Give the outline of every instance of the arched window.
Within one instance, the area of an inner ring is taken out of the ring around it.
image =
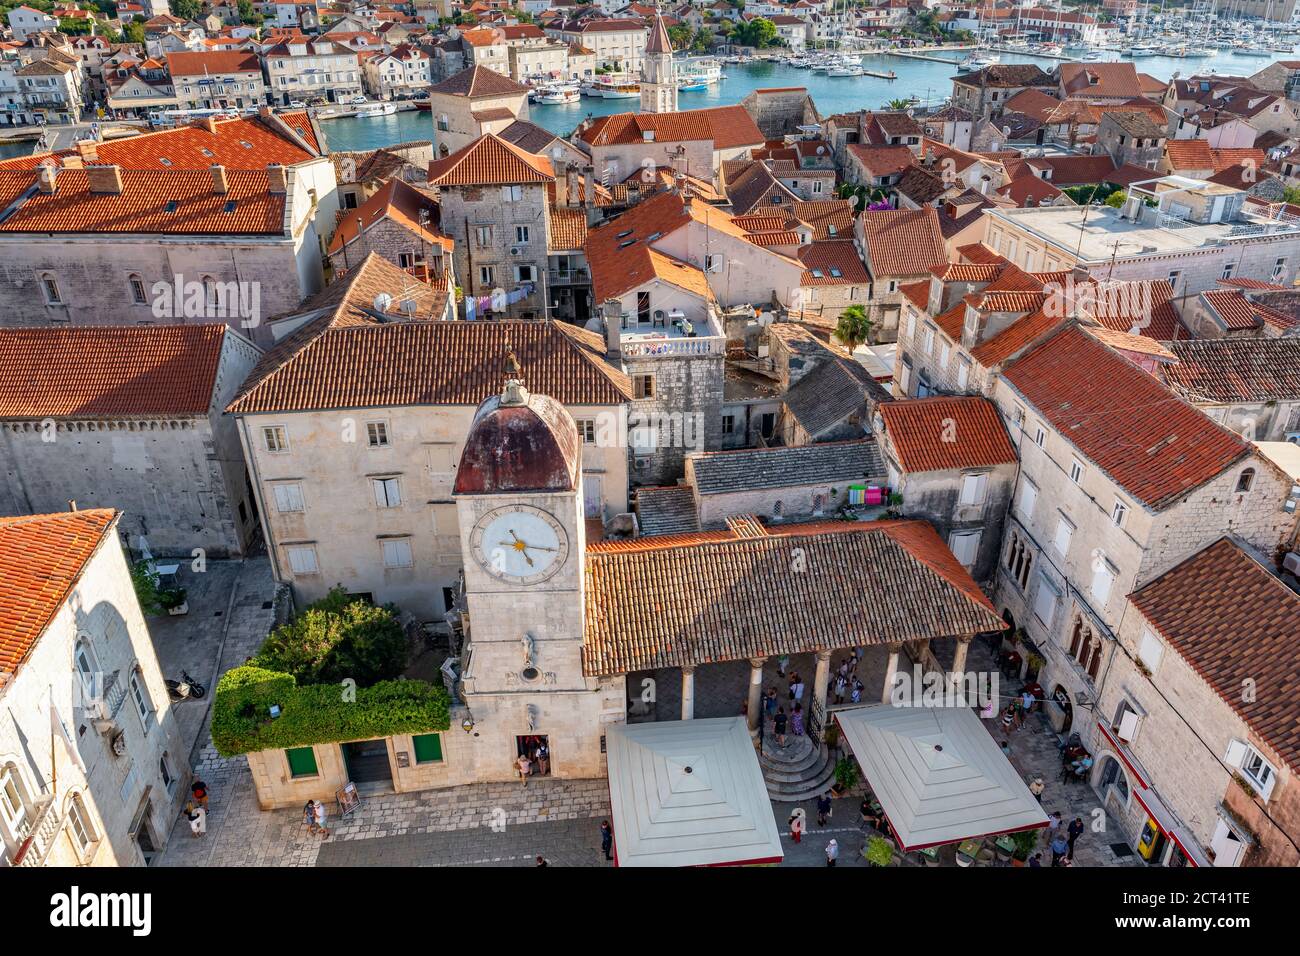
[[[74,652],[74,663],[82,685],[82,689],[86,702],[97,700],[101,693],[101,676],[98,661],[88,638],[84,636],[78,639]]]
[[[98,838],[91,821],[91,817],[79,793],[73,795],[67,809],[67,831],[74,844],[82,855],[86,854]]]
[[[206,306],[210,309],[215,310],[219,303],[219,293],[218,286],[214,278],[209,275],[203,275],[200,280],[204,291],[204,299]]]
[[[1250,491],[1255,477],[1255,468],[1246,468],[1239,474],[1235,489],[1236,493],[1245,493]]]
[[[142,724],[147,734],[154,721],[155,711],[141,670],[138,665],[131,673],[129,679],[129,690]]]
[[[57,279],[53,273],[46,272],[40,275],[40,280],[41,288],[47,304],[54,305],[63,304],[61,292]]]
[[[135,304],[147,304],[148,300],[146,287],[143,278],[139,274],[133,273],[128,276],[128,282],[131,300]]]
[[[1071,657],[1078,660],[1082,641],[1083,629],[1082,620],[1076,616],[1074,623],[1069,653]]]

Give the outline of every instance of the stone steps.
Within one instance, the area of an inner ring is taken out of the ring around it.
[[[759,758],[769,796],[774,801],[785,803],[797,803],[816,798],[827,790],[834,778],[834,766],[826,747],[819,742],[815,744],[808,736],[788,737],[786,748],[777,747],[773,739],[769,737]]]

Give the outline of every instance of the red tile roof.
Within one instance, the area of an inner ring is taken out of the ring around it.
[[[806,268],[800,282],[804,286],[859,284],[864,285],[870,283],[870,277],[857,252],[855,244],[849,240],[814,242],[798,249],[798,258]]]
[[[946,249],[940,229],[937,211],[928,207],[920,210],[877,210],[862,213],[862,224],[869,270],[875,278],[917,276],[925,275],[934,267],[947,261]]]
[[[201,52],[185,51],[166,54],[166,61],[169,74],[174,78],[192,76],[207,76],[212,74],[257,73],[260,79],[261,71],[260,59],[256,53],[244,51],[205,51]]]
[[[628,377],[606,364],[604,337],[559,322],[335,322],[330,318],[299,330],[266,355],[228,410],[234,414],[409,405],[477,405],[486,397],[501,391],[503,359],[509,346],[515,350],[526,386],[568,405],[619,405],[631,396]]]
[[[555,177],[549,158],[535,156],[491,134],[485,135],[448,156],[430,163],[428,174],[428,184],[442,186],[526,184],[554,182]]]
[[[14,673],[39,640],[79,579],[83,569],[112,527],[117,515],[114,509],[89,509],[84,511],[19,517],[0,517],[0,673]]]
[[[140,416],[151,417],[206,415],[211,405],[226,328],[223,324],[147,326],[85,326],[0,329],[0,419]]]
[[[1190,400],[1225,404],[1271,402],[1291,402],[1300,400],[1300,338],[1287,336],[1280,338],[1249,338],[1229,337],[1168,343],[1179,364],[1165,368],[1165,380],[1176,393],[1187,396]]]
[[[848,153],[873,177],[884,177],[899,174],[908,167],[916,164],[916,155],[907,146],[868,145],[855,143],[847,146]]]
[[[1250,453],[1250,445],[1171,394],[1157,380],[1076,328],[1065,329],[1015,362],[1003,373],[1005,380],[1050,422],[1054,429],[1126,491],[1153,509],[1161,510],[1214,477]]]
[[[1297,624],[1300,620],[1300,597],[1226,536],[1131,594],[1131,602],[1156,631],[1294,772],[1300,769],[1300,646],[1297,642]],[[1247,684],[1256,691],[1249,696],[1241,692]]]
[[[233,169],[227,173],[228,193],[214,193],[212,174],[206,170],[121,170],[122,188],[121,193],[93,193],[89,190],[87,170],[65,169],[58,172],[55,192],[47,194],[33,188],[37,180],[33,172],[0,171],[0,196],[11,196],[14,190],[31,191],[0,225],[0,231],[15,233],[152,233],[176,235],[282,235],[284,230],[285,193],[270,193],[267,173]]]
[[[1213,171],[1215,166],[1210,145],[1205,139],[1171,139],[1166,142],[1165,151],[1169,165],[1175,171],[1204,169]]]
[[[984,398],[972,396],[966,397],[933,396],[921,399],[912,399],[881,403],[878,408],[903,471],[915,472],[986,467],[1017,462],[1018,458],[995,406]]]
[[[448,252],[454,250],[454,240],[437,230],[440,208],[434,199],[395,177],[382,186],[358,208],[341,218],[329,246],[329,253],[336,252],[356,238],[359,228],[363,233],[376,223],[385,220],[395,223],[426,242],[439,245]],[[428,213],[426,225],[421,226],[420,211]]]
[[[1293,318],[1252,301],[1240,289],[1219,289],[1206,291],[1202,295],[1224,322],[1228,331],[1244,331],[1262,327],[1266,323],[1281,328],[1288,328],[1296,323]]]
[[[592,146],[643,144],[646,131],[653,131],[657,143],[712,140],[715,151],[746,146],[760,147],[765,141],[762,133],[743,107],[737,105],[689,110],[668,114],[622,113],[596,118],[580,126],[575,137]]]
[[[431,87],[430,93],[445,94],[472,97],[526,94],[529,88],[493,70],[477,65],[460,72]]]

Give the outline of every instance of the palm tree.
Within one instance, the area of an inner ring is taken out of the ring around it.
[[[886,111],[902,112],[908,110],[911,105],[910,101],[905,99],[896,98],[888,101],[885,105]]]
[[[836,325],[835,336],[851,353],[859,345],[869,340],[873,325],[863,305],[854,305],[846,308],[841,314]]]

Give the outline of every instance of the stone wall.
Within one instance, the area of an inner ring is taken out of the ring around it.
[[[47,866],[143,866],[143,855],[128,831],[146,799],[151,809],[151,838],[160,851],[167,842],[171,826],[188,794],[189,758],[117,538],[111,530],[84,568],[80,578],[11,682],[0,688],[0,705],[10,717],[0,725],[0,765],[16,769],[29,803],[47,796],[55,800],[62,823],[49,844]],[[101,676],[117,674],[116,684],[104,693],[113,723],[125,735],[126,755],[115,756],[108,735],[101,734],[91,722],[92,714],[74,676],[74,651],[79,633],[88,641]],[[71,837],[66,815],[74,798],[78,800],[90,825],[94,842],[84,855]],[[50,695],[85,768],[78,766],[60,739],[51,744]],[[127,689],[126,681],[137,667],[153,712],[146,725]],[[0,825],[0,857],[12,859],[18,847]],[[162,780],[161,763],[165,756],[173,777],[170,786]],[[51,759],[57,760],[57,793],[51,766]]]
[[[521,186],[522,198],[518,201],[503,201],[503,186],[447,187],[441,193],[442,229],[455,240],[455,271],[467,297],[488,297],[497,289],[509,293],[521,284],[515,278],[517,267],[531,266],[535,292],[508,306],[506,312],[492,313],[499,318],[545,318],[545,302],[542,295],[548,263],[548,197],[546,184],[529,184]],[[491,228],[490,240],[481,246],[477,231],[481,228]],[[492,281],[485,284],[481,271],[485,266],[492,269]],[[517,227],[528,229],[528,240],[520,241],[517,237]]]

